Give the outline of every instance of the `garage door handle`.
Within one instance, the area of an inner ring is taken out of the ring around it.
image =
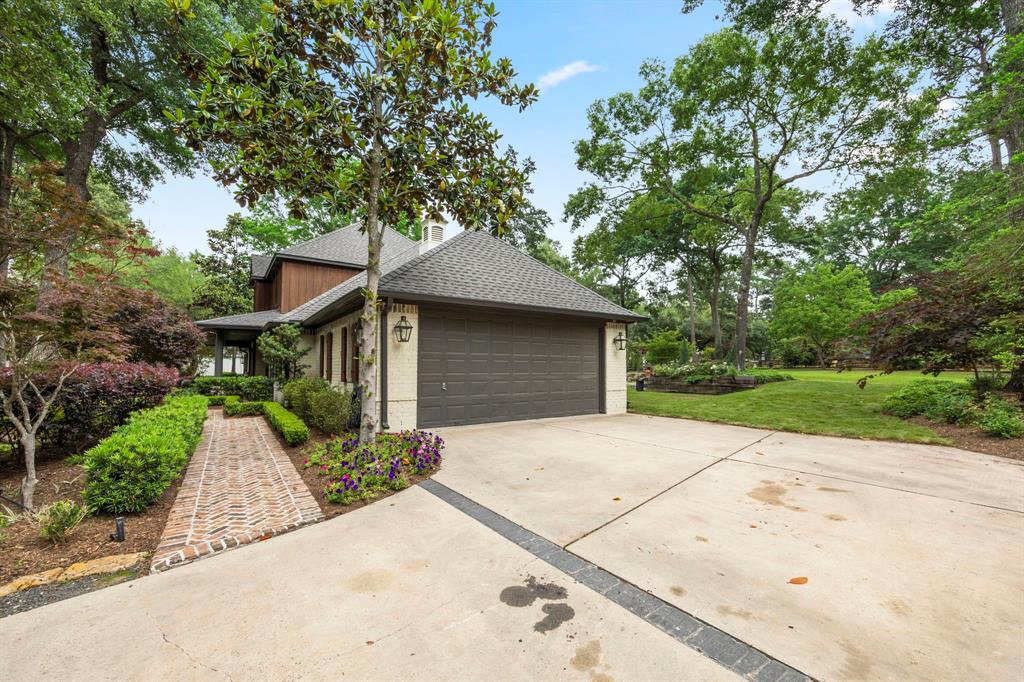
[[[447,391],[447,386],[446,382],[442,382],[442,383],[441,387],[442,391]]]

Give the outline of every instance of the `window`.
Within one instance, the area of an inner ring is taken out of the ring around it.
[[[328,332],[326,339],[326,378],[329,383],[333,381],[333,332]]]
[[[340,362],[340,369],[342,374],[341,378],[344,383],[347,379],[346,375],[347,365],[347,359],[348,355],[347,351],[348,345],[348,332],[347,327],[343,327],[341,331]]]
[[[322,334],[319,339],[319,375],[322,379],[325,375],[325,339]]]
[[[359,363],[357,350],[358,344],[357,331],[357,327],[354,325],[352,329],[352,345],[351,372],[352,382],[357,383],[359,379]]]

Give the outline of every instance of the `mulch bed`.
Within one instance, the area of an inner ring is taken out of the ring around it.
[[[343,505],[331,502],[326,498],[323,490],[328,480],[320,474],[317,468],[304,468],[308,452],[318,444],[326,442],[334,438],[310,426],[310,438],[304,445],[293,447],[287,445],[280,436],[276,434],[283,450],[290,458],[296,469],[320,507],[326,520],[355,510],[377,502],[400,491],[388,491],[370,500],[363,500],[347,505]],[[407,477],[411,486],[431,477],[436,471],[428,475],[421,476],[411,475]]]
[[[54,545],[40,538],[38,524],[24,516],[7,528],[0,529],[0,584],[4,584],[18,577],[110,555],[153,551],[156,547],[177,492],[179,481],[175,481],[156,503],[142,513],[126,515],[126,542],[120,543],[108,539],[115,527],[114,515],[102,514],[86,517],[63,544]],[[85,480],[83,468],[59,458],[37,460],[37,476],[39,480],[35,494],[35,505],[38,510],[57,500],[70,498],[81,504]],[[20,501],[20,486],[24,470],[13,461],[0,462],[0,495]],[[15,506],[0,500],[14,512]]]
[[[1024,462],[1024,438],[1013,438],[1007,439],[990,436],[973,426],[963,426],[932,421],[922,416],[908,418],[907,421],[929,428],[941,436],[950,440],[953,446],[961,449],[1018,460]]]

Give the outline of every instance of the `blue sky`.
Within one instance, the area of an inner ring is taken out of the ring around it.
[[[638,86],[637,68],[646,57],[671,61],[704,35],[723,26],[715,17],[721,7],[712,1],[688,16],[680,12],[681,0],[612,2],[576,0],[497,0],[499,15],[493,53],[510,57],[522,80],[542,83],[541,99],[523,113],[494,104],[486,104],[483,109],[521,156],[530,156],[538,167],[532,179],[534,204],[548,212],[556,224],[549,235],[560,242],[566,251],[574,236],[561,220],[562,208],[568,196],[587,179],[574,165],[573,141],[586,135],[586,108],[595,100]],[[164,183],[154,188],[146,201],[133,207],[135,216],[143,221],[162,244],[186,251],[206,249],[205,230],[222,226],[227,214],[240,210],[228,189],[222,187],[208,177],[198,175],[192,178],[167,176]],[[844,14],[844,0],[836,0],[837,14]]]

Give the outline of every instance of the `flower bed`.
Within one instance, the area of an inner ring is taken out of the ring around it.
[[[791,380],[795,378],[790,375],[770,370],[753,370],[741,372],[728,363],[700,361],[683,365],[656,365],[653,369],[653,376],[646,379],[645,386],[647,390],[708,394],[721,394],[754,388],[760,384]]]
[[[339,437],[317,445],[310,450],[303,467],[316,469],[321,477],[326,479],[324,493],[327,499],[336,504],[347,505],[376,498],[408,487],[414,480],[428,476],[440,467],[444,443],[440,437],[428,432],[416,430],[392,434],[379,434],[373,444],[361,445],[355,435]]]

